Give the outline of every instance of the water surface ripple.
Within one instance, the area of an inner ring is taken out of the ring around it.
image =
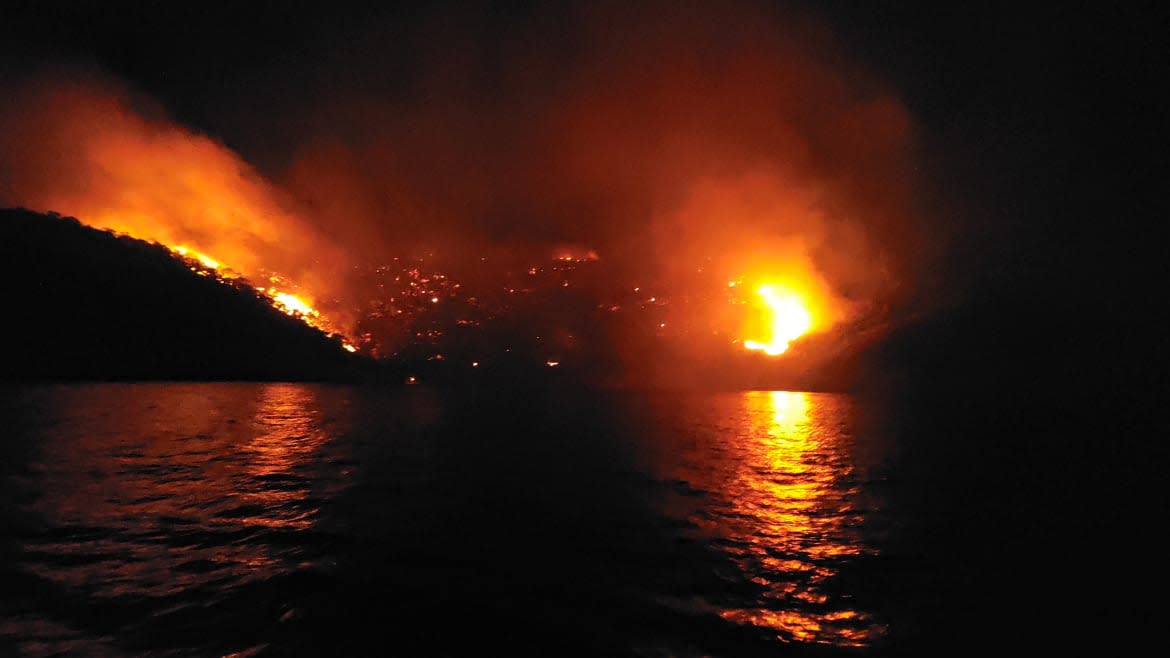
[[[23,655],[288,655],[399,649],[414,654],[463,655],[482,652],[659,655],[740,655],[803,647],[862,647],[881,642],[888,624],[864,596],[866,561],[877,556],[885,505],[870,482],[874,458],[856,430],[849,396],[782,392],[704,394],[548,393],[525,395],[370,389],[320,385],[246,384],[108,384],[8,388],[0,407],[6,435],[0,449],[1,558],[0,645]],[[491,629],[469,639],[470,627]]]

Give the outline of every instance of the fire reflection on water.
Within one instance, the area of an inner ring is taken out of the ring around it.
[[[717,613],[729,622],[774,630],[782,640],[838,646],[869,646],[886,633],[885,626],[855,604],[840,579],[841,567],[874,551],[861,532],[866,513],[860,490],[861,477],[853,460],[851,431],[848,423],[849,397],[826,394],[775,391],[749,392],[726,398],[713,411],[719,418],[734,420],[709,437],[713,445],[695,447],[719,458],[689,460],[694,466],[679,475],[709,496],[705,511],[688,515],[710,545],[716,546],[732,561],[754,595],[720,602]]]
[[[243,449],[250,455],[246,461],[248,479],[267,484],[242,490],[240,495],[245,504],[258,511],[248,519],[254,524],[272,528],[301,529],[310,527],[317,511],[315,507],[302,505],[308,493],[308,481],[295,475],[297,468],[308,465],[329,438],[320,421],[320,408],[314,388],[291,384],[271,384],[263,387],[254,416],[252,438]]]
[[[225,587],[268,578],[303,565],[311,557],[300,543],[274,540],[310,527],[319,514],[322,497],[333,493],[315,483],[328,479],[343,488],[345,479],[329,477],[331,466],[320,457],[346,425],[346,399],[320,387],[289,384],[253,385],[147,384],[71,387],[52,392],[44,418],[55,419],[43,429],[35,476],[58,486],[47,487],[30,511],[58,532],[30,541],[23,549],[28,571],[65,586],[85,588],[96,596],[176,597],[216,582]],[[67,564],[58,564],[57,555],[71,556]]]

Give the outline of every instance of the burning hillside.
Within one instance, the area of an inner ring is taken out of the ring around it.
[[[589,380],[625,384],[732,386],[754,371],[753,381],[766,371],[789,380],[821,361],[839,359],[841,353],[826,353],[823,333],[828,319],[814,289],[793,278],[756,279],[743,277],[729,281],[710,273],[682,291],[654,276],[631,277],[603,258],[569,259],[556,251],[501,263],[485,256],[470,264],[449,263],[439,254],[393,257],[389,264],[368,268],[358,288],[372,292],[356,328],[362,352],[403,364],[426,377],[456,379],[499,371],[560,369]],[[853,341],[872,340],[872,327],[850,326]]]
[[[341,342],[272,307],[268,296],[239,280],[215,280],[214,270],[179,259],[164,247],[82,226],[74,220],[5,208],[0,211],[0,274],[13,321],[5,347],[0,378],[91,379],[314,379],[353,378],[369,366],[343,350]]]
[[[5,120],[0,149],[5,154],[0,197],[8,204],[72,215],[88,225],[159,244],[220,279],[244,278],[281,310],[329,333],[345,334],[350,320],[338,297],[345,258],[333,243],[290,211],[286,200],[235,154],[213,140],[137,110],[130,96],[109,93],[83,83],[32,84],[19,90]]]
[[[888,324],[892,310],[908,305],[928,258],[914,202],[913,121],[888,89],[845,60],[822,29],[748,4],[715,14],[695,5],[668,11],[603,4],[575,7],[569,22],[540,10],[515,38],[494,42],[482,53],[460,41],[438,51],[467,55],[464,67],[427,66],[436,51],[418,44],[418,71],[389,96],[367,85],[365,62],[324,59],[295,101],[251,106],[241,124],[223,127],[225,142],[168,118],[157,105],[105,76],[58,70],[0,82],[10,102],[0,109],[0,203],[75,216],[86,224],[164,245],[202,275],[224,283],[247,282],[274,307],[316,328],[345,337],[347,349],[383,358],[489,364],[493,352],[522,352],[549,368],[608,362],[610,371],[630,373],[768,367],[809,370],[859,350]],[[577,57],[546,57],[566,43],[580,44]]]

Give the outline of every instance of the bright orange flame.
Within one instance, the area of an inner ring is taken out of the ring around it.
[[[761,351],[770,356],[777,356],[787,351],[791,342],[808,332],[812,326],[812,315],[802,297],[793,291],[783,287],[765,284],[760,286],[756,291],[770,316],[771,337],[767,342],[752,340],[744,340],[745,349]]]
[[[213,270],[218,270],[222,267],[220,262],[198,251],[182,245],[171,248],[172,251],[182,256],[196,260],[206,267]]]
[[[325,318],[310,300],[301,295],[280,290],[274,287],[256,289],[266,297],[275,308],[310,325],[328,334],[345,335]],[[191,261],[192,269],[201,274],[212,274],[221,280],[234,279],[238,275],[219,261],[197,250],[184,245],[169,247],[172,252],[187,260]],[[356,353],[359,349],[348,340],[342,338],[342,348],[351,353]],[[273,275],[268,278],[273,283],[282,282],[281,276]],[[207,270],[199,270],[195,263],[200,265]]]
[[[311,304],[299,296],[269,288],[267,291],[276,306],[281,310],[291,315],[298,315],[308,317],[316,317],[320,314],[313,308]]]

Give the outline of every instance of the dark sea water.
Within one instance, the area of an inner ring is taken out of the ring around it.
[[[956,498],[984,492],[941,484],[919,499],[897,486],[897,445],[861,402],[842,394],[771,392],[697,394],[564,391],[462,392],[291,384],[162,384],[13,387],[4,390],[0,475],[0,649],[18,655],[753,655],[893,651],[930,636],[941,646],[965,645],[945,622],[956,609],[984,624],[1020,608],[1026,581],[1008,598],[997,582],[972,588],[988,569],[982,548],[1020,540],[990,519],[957,514]],[[986,595],[960,607],[948,603],[960,586]],[[970,543],[970,554],[946,551]]]

